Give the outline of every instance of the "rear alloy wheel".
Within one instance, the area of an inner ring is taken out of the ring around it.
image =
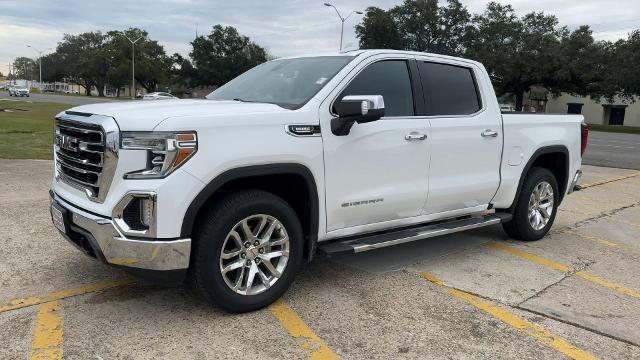
[[[294,210],[282,199],[270,193],[257,190],[243,190],[212,199],[212,205],[199,216],[198,224],[194,232],[191,264],[194,283],[200,294],[210,302],[228,311],[235,312],[245,312],[255,310],[266,306],[278,299],[292,283],[301,265],[303,257],[303,242],[302,227]]]
[[[513,213],[513,218],[507,222],[502,224],[504,229],[510,237],[521,240],[530,241],[540,239],[545,236],[551,227],[555,218],[559,201],[559,194],[557,182],[553,174],[546,168],[533,167],[527,174],[522,186],[519,196],[515,201],[515,207]]]
[[[554,194],[552,186],[546,181],[542,181],[536,185],[532,192],[529,200],[528,215],[529,223],[533,229],[538,231],[543,229],[548,223],[554,211]]]

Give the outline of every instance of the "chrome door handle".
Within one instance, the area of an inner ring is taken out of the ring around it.
[[[482,138],[483,137],[496,137],[498,136],[498,132],[496,131],[488,129],[481,133]]]
[[[424,140],[428,137],[426,136],[428,135],[415,132],[413,132],[406,135],[405,136],[405,140],[409,141],[418,140]]]

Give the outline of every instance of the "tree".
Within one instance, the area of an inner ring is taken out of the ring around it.
[[[405,0],[403,4],[397,6],[387,11],[374,7],[368,8],[361,24],[356,25],[356,34],[359,39],[361,48],[383,48],[402,49],[451,55],[460,55],[464,48],[464,41],[467,29],[470,25],[471,15],[458,0],[448,0],[446,6],[438,6],[438,0]]]
[[[356,36],[359,38],[360,48],[365,49],[394,49],[398,50],[405,49],[405,42],[399,30],[395,19],[390,11],[386,11],[377,7],[368,7],[361,23],[355,26]]]
[[[100,96],[104,96],[104,87],[107,79],[108,63],[104,47],[105,36],[99,32],[89,32],[76,35],[65,34],[62,42],[58,44],[56,51],[64,65],[64,73],[66,78],[79,84],[85,88],[85,94],[91,97],[91,89],[94,85],[98,90]]]
[[[177,53],[174,53],[171,58],[171,67],[169,75],[169,83],[173,86],[177,87],[179,93],[184,93],[185,90],[192,87],[193,80],[195,76],[195,70],[189,59],[184,58],[183,56]]]
[[[253,42],[247,37],[239,34],[235,28],[230,26],[226,27],[215,25],[209,35],[196,37],[191,43],[192,47],[190,55],[195,72],[194,85],[222,85],[247,70],[266,61],[268,57],[266,50]]]
[[[640,69],[638,65],[640,62],[640,30],[635,30],[629,34],[627,40],[618,40],[615,44],[610,44],[606,49],[609,61],[605,66],[606,82],[609,84],[615,84],[615,93],[629,101],[635,101],[635,97],[640,95]],[[607,89],[611,92],[611,88]]]
[[[597,43],[593,37],[590,27],[585,25],[571,32],[564,29],[559,46],[557,70],[553,77],[556,79],[555,92],[563,91],[574,95],[584,96],[588,95],[598,100],[602,97],[613,98],[617,90],[608,79],[608,60],[611,56],[611,43],[602,41]]]
[[[565,30],[557,27],[558,22],[555,16],[538,13],[530,13],[519,19],[510,5],[503,5],[493,2],[488,4],[484,13],[474,17],[474,27],[469,30],[466,57],[477,60],[483,63],[492,79],[493,85],[498,94],[510,93],[516,96],[516,110],[522,110],[524,95],[534,85],[540,85],[555,93],[561,90],[562,84],[555,76],[561,67],[560,46],[560,38]]]
[[[564,27],[560,27],[555,16],[534,12],[518,17],[511,5],[503,5],[493,2],[489,3],[483,14],[472,16],[458,0],[449,0],[446,5],[440,6],[436,0],[406,0],[402,4],[387,11],[376,8],[369,8],[362,22],[355,27],[362,48],[386,47],[467,57],[482,62],[490,75],[497,94],[511,94],[515,96],[517,110],[521,110],[525,93],[535,85],[544,87],[555,95],[566,92],[576,95],[590,95],[596,99],[602,96],[611,97],[617,90],[611,83],[622,83],[624,79],[639,79],[635,75],[640,47],[630,40],[613,44],[594,41],[590,28],[583,26],[571,32]],[[616,66],[608,63],[612,53],[618,54]],[[628,82],[627,88],[631,88],[640,81]],[[613,69],[628,69],[625,75]],[[636,35],[636,40],[640,45],[640,35]],[[606,80],[615,78],[620,80]]]
[[[32,79],[37,78],[36,72],[37,66],[34,60],[30,58],[24,57],[19,57],[15,59],[13,64],[14,76],[19,79],[31,80]]]

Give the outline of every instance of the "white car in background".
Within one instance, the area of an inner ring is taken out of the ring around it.
[[[29,96],[30,93],[28,88],[23,86],[14,86],[9,88],[9,95],[12,96],[20,96],[20,97],[24,96],[29,97],[30,95]]]
[[[515,111],[515,107],[510,104],[501,104],[503,103],[499,104],[501,112],[511,112]]]
[[[168,93],[164,92],[152,92],[154,93],[149,93],[144,95],[141,100],[157,100],[174,99],[178,99],[178,98]]]

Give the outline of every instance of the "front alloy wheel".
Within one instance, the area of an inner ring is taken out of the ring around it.
[[[277,282],[287,266],[289,255],[289,238],[286,230],[282,223],[275,217],[263,214],[250,216],[238,222],[227,235],[221,250],[220,261],[220,271],[227,286],[236,293],[243,295],[256,295],[264,292]]]
[[[258,190],[240,190],[215,197],[206,210],[198,216],[198,221],[194,231],[191,267],[193,282],[196,288],[205,299],[227,311],[236,312],[247,312],[267,306],[279,298],[292,283],[303,261],[304,239],[301,224],[296,213],[288,203],[274,194]]]

